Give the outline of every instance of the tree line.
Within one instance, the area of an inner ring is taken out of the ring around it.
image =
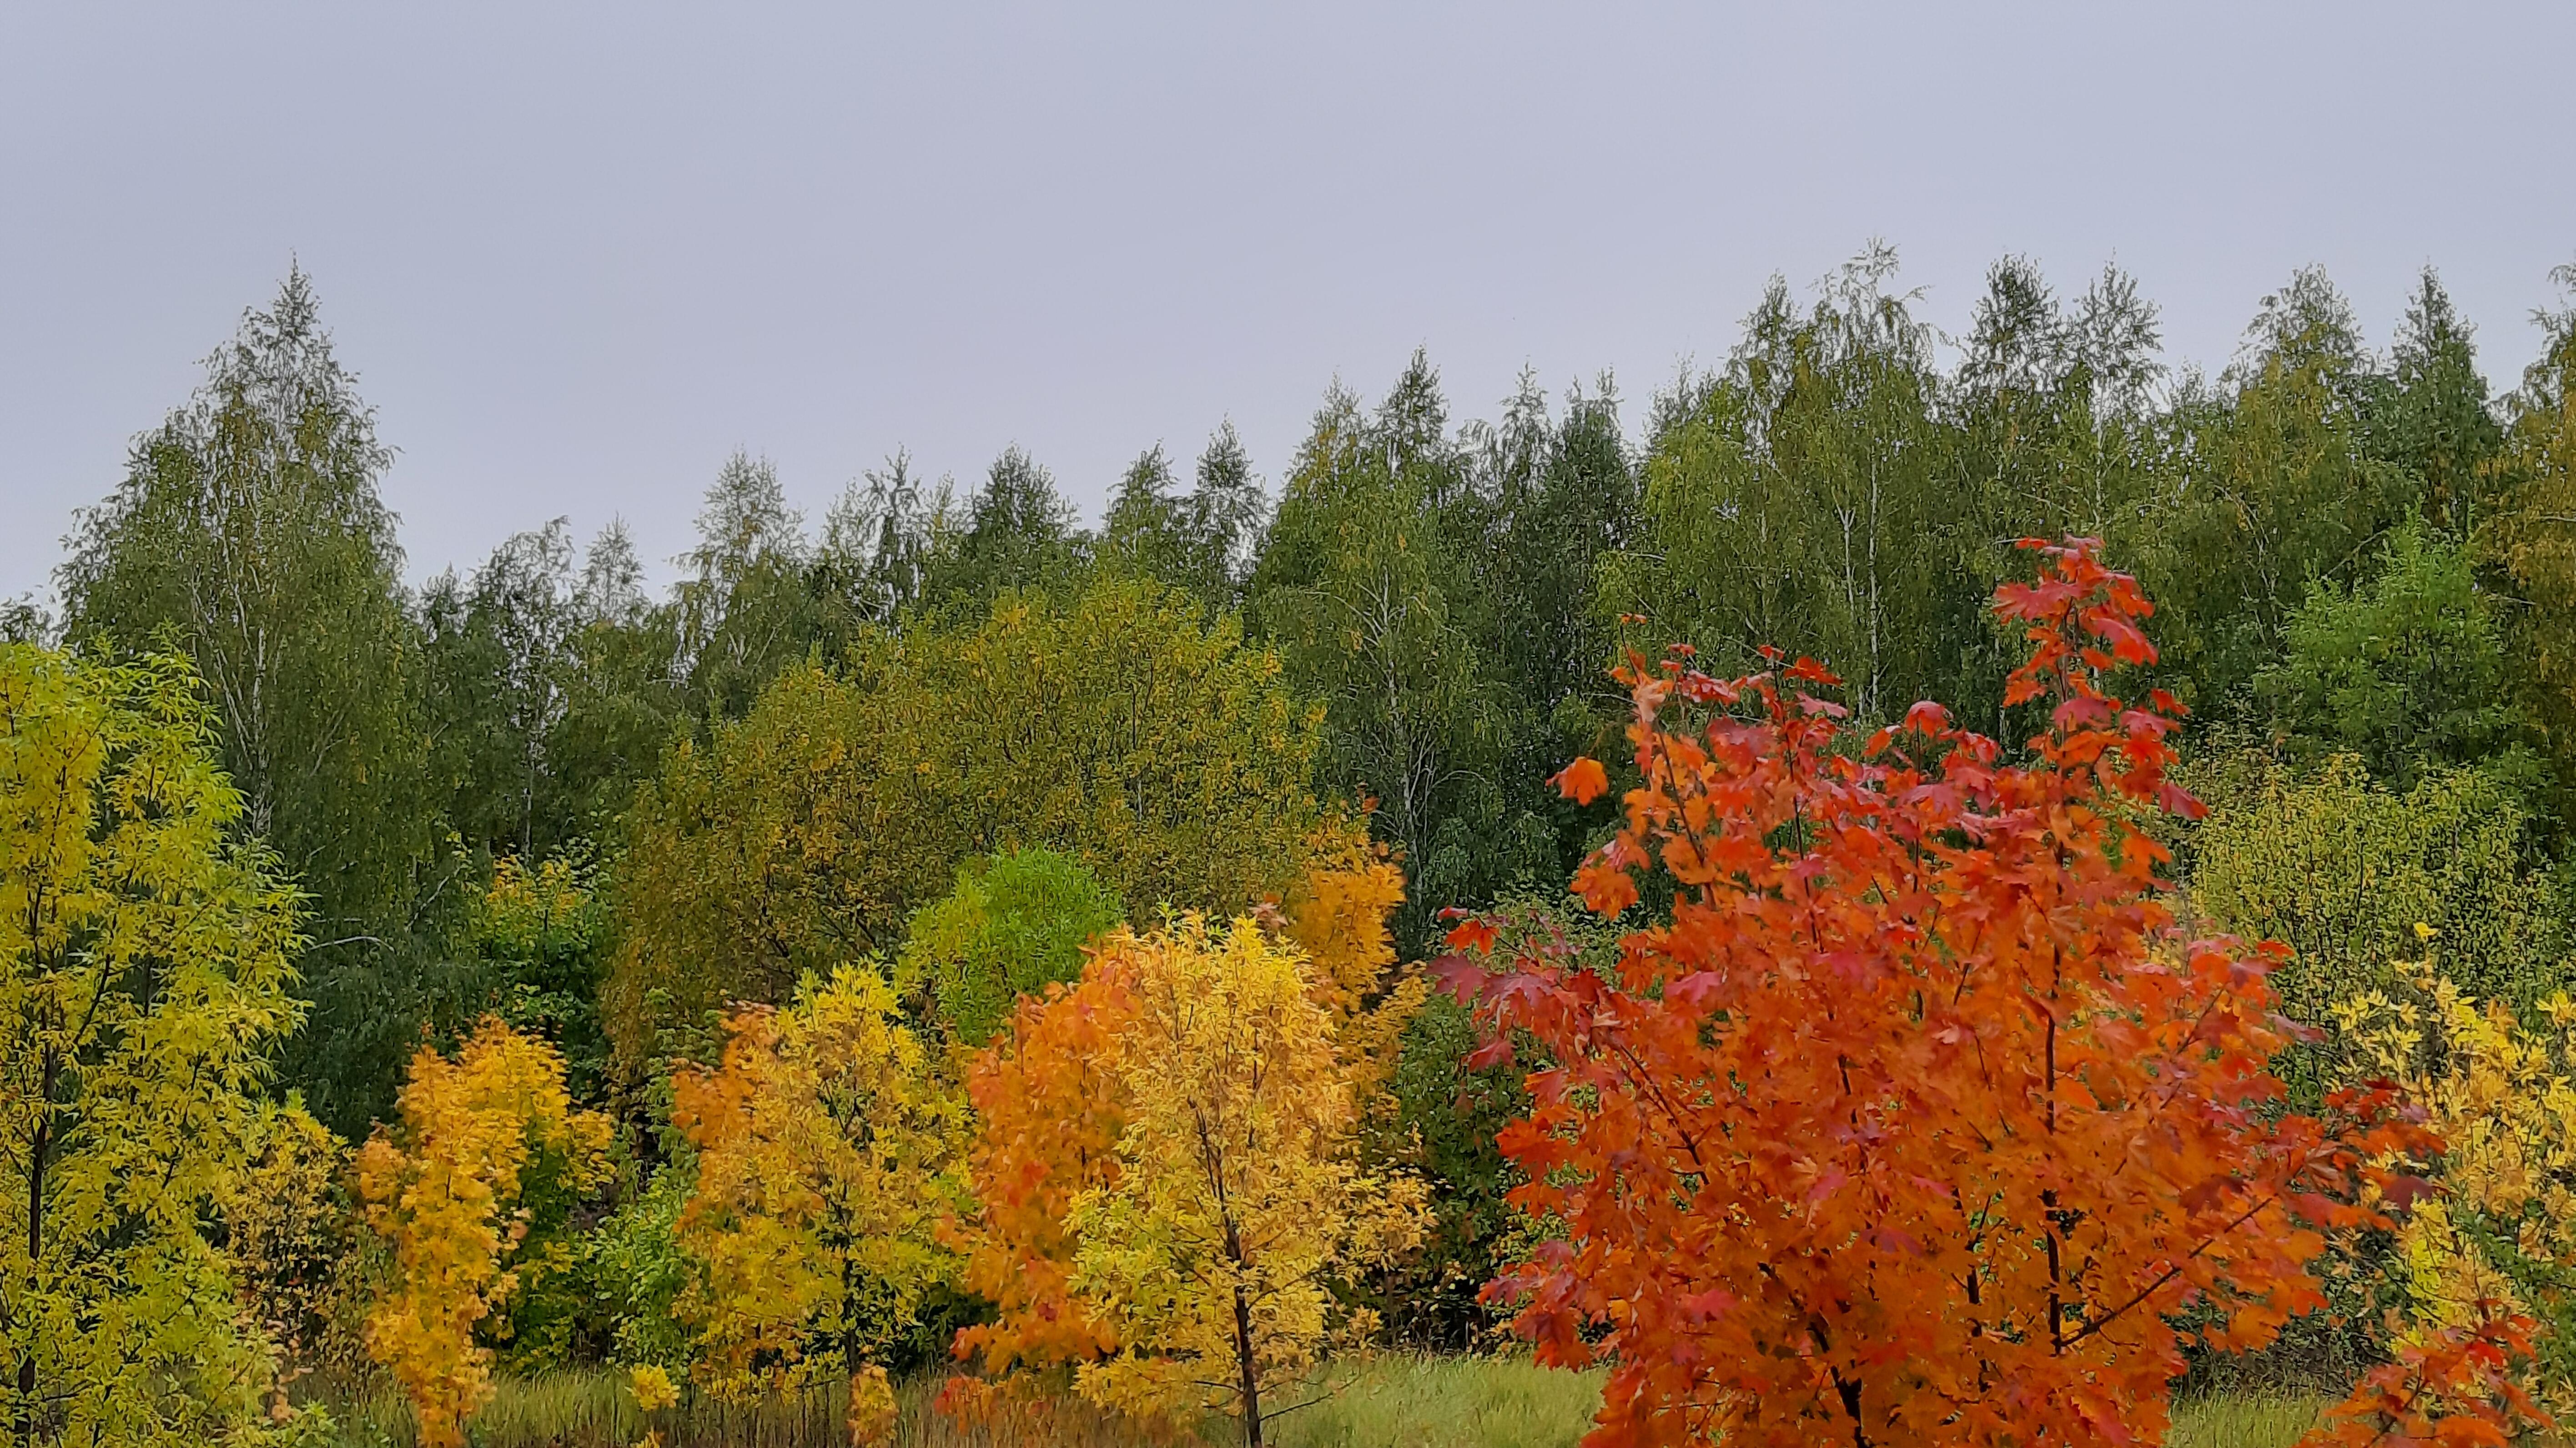
[[[1906,722],[1917,699],[2014,748],[2052,725],[2017,677],[2029,643],[1990,601],[2032,571],[2019,539],[2087,537],[2153,601],[2154,658],[2130,661],[2173,719],[2206,821],[2156,827],[2193,917],[2297,951],[2272,977],[2291,1016],[2319,1028],[2407,990],[2429,931],[2448,987],[2540,1023],[2566,980],[2576,645],[2576,308],[2541,312],[2539,358],[2499,392],[2431,271],[2382,352],[2322,273],[2304,270],[2262,303],[2237,355],[2215,376],[2163,365],[2153,307],[2115,270],[2063,298],[2025,261],[1996,264],[1967,335],[1947,349],[1874,247],[1804,297],[1775,281],[1722,366],[1673,378],[1633,430],[1608,377],[1552,397],[1528,376],[1492,421],[1459,422],[1420,354],[1374,402],[1335,385],[1271,495],[1228,426],[1187,466],[1147,448],[1086,528],[1044,467],[1014,447],[964,489],[893,456],[806,526],[768,463],[739,454],[717,471],[677,583],[657,598],[621,524],[579,545],[560,519],[413,589],[379,485],[391,457],[299,271],[211,360],[198,393],[135,442],[125,480],[76,520],[55,620],[18,612],[11,687],[63,717],[128,720],[62,758],[148,824],[152,749],[206,778],[177,851],[231,913],[259,1024],[216,1062],[207,1120],[291,1095],[313,1127],[226,1127],[269,1172],[313,1176],[332,1139],[381,1143],[327,1176],[396,1258],[489,1263],[482,1312],[369,1290],[442,1413],[469,1403],[474,1355],[690,1366],[748,1383],[826,1349],[892,1366],[935,1358],[958,1328],[1015,1343],[1011,1279],[1069,1220],[1059,1211],[986,1264],[821,1281],[793,1324],[706,1315],[689,1346],[657,1336],[721,1294],[712,1239],[776,1208],[715,1198],[711,1172],[843,1171],[828,1149],[762,1135],[759,1092],[782,1090],[799,1125],[855,1097],[913,1101],[923,1183],[975,1177],[939,1063],[1076,1028],[1026,1011],[1095,990],[1088,959],[1268,999],[1305,1033],[1303,1165],[1264,1180],[1366,1184],[1348,1219],[1380,1224],[1331,1303],[1311,1303],[1315,1344],[1359,1321],[1421,1345],[1467,1346],[1500,1321],[1478,1292],[1538,1240],[1505,1124],[1533,1108],[1480,1012],[1393,965],[1434,955],[1459,911],[1539,931],[1558,960],[1610,961],[1624,925],[1671,914],[1688,882],[1648,869],[1616,927],[1571,914],[1563,886],[1620,827],[1599,793],[1561,788],[1569,759],[1621,759],[1640,704],[1614,663],[1671,658],[1720,680],[1807,658],[1859,731]],[[36,1123],[9,1169],[41,1200],[49,1116],[88,1099],[63,1064],[128,1050],[133,1028],[67,1023],[69,925],[10,943],[32,992],[9,1045]],[[2270,1066],[2313,1111],[2385,1042],[2360,1028],[2286,1043]],[[417,1224],[389,1205],[416,1173],[481,1181],[523,1224],[504,1247],[480,1216]],[[1172,1113],[1172,1063],[1237,1048],[1146,1013],[1164,1046],[1119,1089]],[[347,1302],[263,1297],[289,1345],[346,1332]],[[298,1282],[336,1226],[243,1220]],[[1092,1181],[1097,1242],[1173,1220]],[[799,1261],[849,1263],[859,1242],[923,1244],[927,1229],[854,1231]],[[1100,1378],[1111,1401],[1156,1401],[1150,1362]],[[1011,1114],[996,1064],[972,1101],[984,1127]],[[1210,1352],[1220,1326],[1181,1314],[1161,1328]],[[1103,1249],[1095,1273],[1181,1271]],[[84,880],[59,843],[25,856]],[[2330,1333],[2315,1352],[2386,1352]]]

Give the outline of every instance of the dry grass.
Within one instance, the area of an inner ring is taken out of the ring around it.
[[[597,1371],[569,1371],[502,1380],[492,1403],[468,1421],[468,1436],[477,1448],[631,1448],[652,1431],[666,1448],[847,1448],[843,1393],[825,1388],[734,1407],[700,1399],[653,1415],[640,1411],[616,1375]],[[1078,1401],[998,1412],[989,1423],[967,1426],[933,1410],[928,1401],[937,1384],[925,1381],[909,1385],[900,1393],[901,1415],[893,1448],[1133,1448],[1139,1436]],[[415,1437],[411,1413],[397,1393],[379,1391],[364,1395],[328,1394],[329,1407],[341,1425],[338,1448],[411,1448]]]
[[[1599,1403],[1600,1376],[1538,1367],[1525,1357],[1435,1358],[1389,1355],[1341,1365],[1325,1376],[1316,1401],[1274,1421],[1269,1436],[1277,1448],[1573,1448]],[[556,1373],[503,1381],[497,1398],[468,1425],[476,1448],[631,1448],[654,1430],[667,1448],[846,1448],[839,1393],[825,1390],[733,1409],[705,1402],[649,1416],[638,1411],[615,1375],[597,1371]],[[1134,1448],[1152,1438],[1073,1401],[1003,1412],[994,1422],[963,1426],[929,1408],[933,1384],[919,1381],[905,1388],[894,1448]],[[2213,1394],[2178,1403],[2169,1448],[2289,1448],[2313,1421],[2323,1399],[2284,1394]],[[390,1392],[334,1399],[343,1448],[411,1448],[410,1411]],[[1212,1418],[1196,1436],[1206,1446],[1231,1443],[1233,1424]]]
[[[2313,1425],[2328,1399],[2314,1394],[2247,1392],[2194,1396],[2176,1404],[2169,1448],[2289,1448]]]

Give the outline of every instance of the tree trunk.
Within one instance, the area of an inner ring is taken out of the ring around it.
[[[1235,1335],[1245,1448],[1262,1448],[1262,1417],[1259,1399],[1258,1370],[1254,1355],[1248,1302],[1239,1283],[1233,1292]]]
[[[58,1076],[57,1063],[49,1052],[41,1072],[38,1125],[31,1139],[28,1177],[27,1248],[31,1285],[41,1275],[44,1197],[51,1142],[51,1104]],[[38,1443],[40,1426],[38,1365],[33,1335],[37,1326],[30,1316],[30,1339],[23,1351],[17,1368],[15,1387],[19,1399],[14,1433],[20,1448],[31,1448]]]

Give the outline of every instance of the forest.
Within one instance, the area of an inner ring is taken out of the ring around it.
[[[1556,390],[1532,374],[1485,419],[1460,420],[1423,354],[1372,397],[1334,383],[1272,481],[1221,421],[1195,455],[1146,447],[1086,523],[1042,463],[1014,446],[963,486],[894,454],[809,520],[758,455],[722,459],[667,591],[616,520],[554,520],[416,584],[380,487],[393,457],[300,269],[244,320],[69,533],[52,604],[0,616],[0,1432],[35,1445],[1451,1444],[2484,1443],[2547,1437],[2576,1394],[2576,265],[2536,282],[2535,326],[2496,375],[2430,269],[2379,346],[2322,271],[2285,278],[2215,374],[2166,362],[2153,303],[2116,269],[2066,288],[2018,258],[1992,266],[1966,336],[1940,334],[1876,245],[1809,290],[1774,281],[1724,356],[1631,404],[1608,376]]]

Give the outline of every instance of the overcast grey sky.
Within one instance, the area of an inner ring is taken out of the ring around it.
[[[2029,253],[2067,291],[2115,257],[2163,308],[2170,359],[2223,365],[2259,297],[2306,261],[2325,264],[2382,343],[2420,266],[2438,265],[2502,385],[2531,357],[2550,267],[2576,257],[2576,156],[2565,125],[2576,5],[1121,5],[9,4],[0,7],[0,596],[43,587],[74,509],[115,483],[129,439],[186,397],[204,358],[300,256],[398,460],[387,480],[416,578],[561,513],[584,535],[622,513],[656,563],[684,547],[701,491],[733,447],[768,453],[809,514],[896,446],[963,484],[1016,441],[1091,510],[1129,457],[1158,440],[1187,457],[1229,415],[1274,482],[1333,377],[1373,396],[1420,344],[1443,371],[1457,416],[1489,415],[1526,363],[1552,387],[1612,368],[1636,418],[1683,358],[1720,359],[1770,273],[1804,286],[1876,235],[1895,243],[1935,322],[1957,331],[1996,256]]]

